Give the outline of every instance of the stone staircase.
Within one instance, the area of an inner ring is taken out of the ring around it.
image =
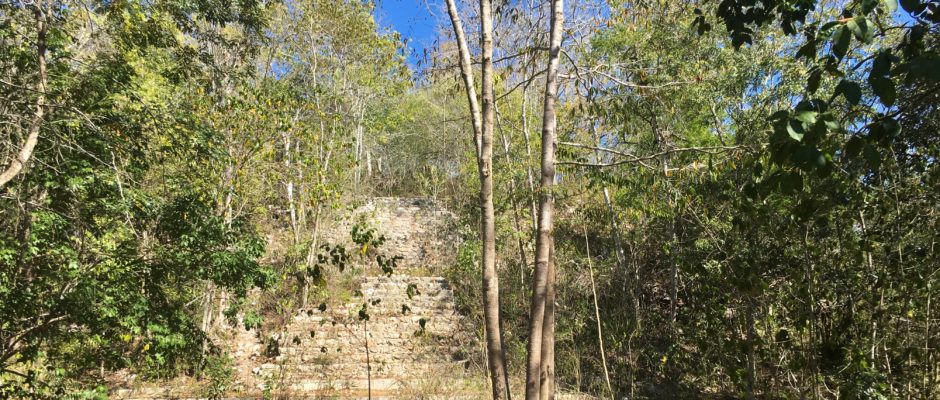
[[[480,378],[467,371],[468,352],[476,348],[474,336],[455,309],[454,294],[446,280],[438,276],[442,268],[455,260],[457,239],[453,214],[427,199],[376,198],[337,219],[324,233],[324,242],[354,248],[348,235],[353,225],[364,221],[386,239],[381,251],[402,258],[398,269],[390,276],[373,276],[380,273],[374,266],[359,265],[358,289],[348,300],[327,299],[331,305],[299,310],[279,335],[279,348],[265,351],[257,332],[234,329],[224,332],[218,341],[231,350],[236,366],[236,389],[230,391],[229,398],[330,399],[476,399],[485,397]],[[111,396],[123,399],[169,399],[198,398],[199,394],[181,384],[166,384],[113,391]]]
[[[285,333],[285,346],[277,350],[281,353],[271,362],[260,365],[255,372],[278,393],[291,398],[359,398],[390,398],[459,398],[467,395],[462,347],[467,345],[467,337],[460,325],[461,318],[454,308],[453,293],[444,279],[436,277],[385,276],[362,278],[360,296],[332,310],[301,310]]]

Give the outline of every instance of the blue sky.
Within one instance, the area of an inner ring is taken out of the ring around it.
[[[407,42],[408,62],[414,69],[417,61],[424,56],[424,50],[433,47],[433,42],[436,36],[437,22],[442,11],[442,0],[376,0],[375,16],[377,21],[382,27],[398,31]]]

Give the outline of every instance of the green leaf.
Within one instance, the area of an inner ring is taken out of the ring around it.
[[[898,135],[901,129],[900,124],[894,119],[890,117],[884,117],[884,118],[870,125],[868,134],[868,138],[872,141],[885,143],[885,141],[890,140]]]
[[[875,94],[885,106],[890,107],[893,105],[896,99],[896,91],[894,83],[891,79],[883,77],[875,77],[875,78],[868,80]]]
[[[820,85],[822,74],[822,70],[817,68],[813,68],[807,81],[807,91],[810,93],[815,93],[818,89]]]
[[[830,21],[825,24],[820,28],[820,32],[823,33],[828,33],[828,31],[835,27],[839,25],[841,23],[840,22],[836,20],[834,21]]]
[[[864,148],[864,156],[866,160],[870,165],[872,169],[878,169],[882,161],[880,152],[878,150],[875,146],[871,144],[867,144]]]
[[[890,75],[891,63],[892,63],[890,50],[886,50],[881,52],[874,58],[870,72],[869,77],[870,79],[874,77],[882,77]]]
[[[853,32],[856,39],[864,43],[869,43],[873,37],[874,32],[868,20],[863,16],[857,16],[846,23],[846,27]]]
[[[860,87],[858,83],[847,80],[842,80],[839,84],[836,90],[836,95],[843,94],[847,101],[852,105],[856,105],[860,102],[861,98],[861,91]]]
[[[815,39],[808,39],[806,43],[798,49],[796,56],[797,59],[804,58],[808,60],[814,59],[816,55],[817,45]]]
[[[802,170],[809,172],[826,164],[826,158],[824,153],[814,146],[810,145],[802,145],[792,151],[790,158],[791,161]]]
[[[842,59],[846,54],[848,50],[849,46],[851,42],[851,32],[849,28],[844,26],[835,31],[832,42],[833,40],[832,50],[834,54],[837,58]]]
[[[817,118],[822,120],[826,128],[830,130],[835,130],[840,128],[841,126],[835,116],[830,113],[824,113]]]
[[[892,14],[896,12],[898,7],[898,4],[897,0],[883,0],[885,7],[889,14]]]
[[[786,124],[786,128],[788,135],[792,138],[797,141],[801,141],[804,136],[803,130],[801,124],[795,123],[797,121],[791,121]]]
[[[801,111],[794,114],[794,119],[795,119],[806,124],[812,124],[816,122],[816,118],[818,113],[814,111]]]

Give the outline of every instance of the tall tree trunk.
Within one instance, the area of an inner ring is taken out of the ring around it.
[[[554,255],[555,248],[554,239],[552,239],[549,257],[545,302],[544,321],[542,329],[542,341],[541,354],[539,398],[543,400],[554,400],[555,380],[555,299],[556,295],[555,284],[556,279]]]
[[[527,93],[529,84],[527,82],[523,87],[521,104],[522,108],[521,113],[522,125],[522,129],[526,150],[526,169],[527,181],[530,193],[529,198],[532,228],[533,233],[537,231],[537,203],[534,197],[535,190],[534,173],[531,167],[532,163],[531,148],[529,134],[527,108],[528,109]],[[522,65],[525,65],[525,60]]]
[[[756,370],[756,331],[754,313],[754,299],[748,296],[745,306],[746,308],[745,323],[747,347],[746,364],[746,376],[745,399],[750,400],[755,400]]]
[[[291,163],[291,132],[289,131],[282,134],[283,147],[284,151],[284,170],[283,174],[286,175],[285,190],[286,199],[288,203],[288,211],[293,243],[297,242],[299,234],[297,224],[297,220],[294,196],[294,188],[293,173]]]
[[[548,385],[547,395],[550,399],[554,386],[553,360],[542,359],[543,355],[553,357],[554,319],[552,312],[546,312],[549,296],[554,294],[554,279],[552,258],[553,242],[553,188],[555,177],[555,141],[556,121],[555,104],[557,93],[557,78],[564,20],[563,0],[552,0],[551,32],[549,58],[543,110],[542,149],[538,231],[536,239],[536,266],[532,283],[533,288],[530,306],[530,328],[526,383],[526,400],[539,400],[542,394],[541,388],[543,384]],[[543,345],[551,347],[551,351],[543,352]],[[542,328],[547,328],[552,331],[546,335]],[[552,339],[550,343],[543,343],[543,339]]]
[[[28,128],[26,140],[15,157],[11,160],[9,165],[0,175],[0,189],[21,172],[31,157],[35,147],[38,143],[39,136],[45,112],[45,97],[47,82],[46,56],[47,50],[46,40],[48,29],[48,23],[44,7],[40,4],[36,5],[34,13],[37,29],[36,53],[39,78],[37,86],[37,97],[34,105],[35,109],[33,117]]]
[[[478,159],[478,167],[481,184],[481,197],[483,244],[483,281],[485,321],[487,333],[490,368],[496,376],[495,380],[502,379],[502,384],[506,388],[498,388],[494,384],[493,393],[494,398],[508,397],[508,372],[505,368],[505,356],[502,344],[502,333],[500,317],[498,273],[496,269],[495,226],[495,213],[493,201],[493,174],[492,163],[494,128],[495,103],[493,66],[492,13],[490,0],[480,0],[482,65],[481,84],[481,98],[482,102],[481,115],[480,155]],[[492,336],[496,340],[489,340]]]
[[[205,292],[203,305],[202,330],[204,336],[202,342],[201,355],[200,355],[203,360],[207,353],[209,345],[209,334],[212,324],[213,314],[212,309],[215,296],[215,284],[211,281],[207,281],[204,291]]]
[[[477,102],[469,52],[454,0],[446,0],[450,17],[458,44],[460,55],[461,74],[466,87],[472,119],[481,187],[480,199],[482,219],[481,223],[483,290],[483,297],[487,358],[492,386],[492,395],[494,400],[509,398],[508,375],[506,368],[500,325],[498,276],[495,265],[495,220],[493,203],[492,152],[494,105],[492,54],[492,25],[490,1],[484,0],[480,1],[483,60],[482,87],[482,112]]]
[[[297,184],[295,189],[297,200],[297,218],[299,227],[302,235],[306,234],[307,228],[307,210],[306,206],[309,202],[309,187],[304,178],[304,171],[306,166],[303,160],[301,144],[305,140],[298,139],[294,141],[294,153],[297,157],[296,163],[297,165]]]
[[[314,223],[312,235],[312,242],[308,248],[305,260],[305,267],[309,270],[314,265],[316,258],[316,253],[318,245],[320,226],[320,219],[322,207],[322,204],[318,202],[314,214]],[[309,275],[305,273],[304,276],[300,309],[302,310],[306,309],[309,295],[310,282],[309,281]]]
[[[355,153],[355,166],[354,177],[355,189],[358,190],[361,182],[362,166],[362,156],[364,144],[364,129],[363,125],[364,113],[364,105],[361,103],[365,100],[360,99],[358,105],[358,109],[356,117],[355,140],[356,138]]]

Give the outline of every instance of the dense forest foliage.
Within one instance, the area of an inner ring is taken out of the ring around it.
[[[335,211],[370,196],[433,197],[460,216],[464,238],[456,264],[447,271],[462,312],[479,324],[479,339],[500,346],[474,350],[476,372],[494,384],[518,397],[549,399],[556,390],[612,398],[732,398],[933,399],[940,396],[940,165],[940,2],[920,0],[533,1],[429,2],[441,19],[435,48],[410,64],[404,37],[377,24],[373,2],[356,0],[116,1],[24,0],[0,4],[0,398],[108,398],[108,376],[125,370],[153,380],[184,376],[217,381],[232,367],[211,329],[236,323],[268,332],[325,285],[319,258],[321,222]],[[547,296],[540,309],[541,356],[532,356],[535,293]],[[537,386],[518,387],[526,372]]]

